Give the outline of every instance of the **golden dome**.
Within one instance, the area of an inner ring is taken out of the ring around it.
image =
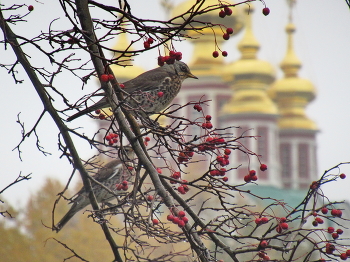
[[[138,66],[133,65],[132,61],[129,60],[124,62],[119,65],[112,64],[111,66],[110,66],[116,77],[119,82],[122,83],[126,81],[134,78],[144,72],[144,71],[145,70]],[[114,52],[114,56],[117,57],[118,56],[129,47],[130,42],[127,37],[127,33],[120,33],[117,42],[113,48],[115,50]],[[128,51],[133,51],[133,49],[129,48]],[[129,58],[122,58],[120,59],[125,59],[127,60]]]
[[[295,31],[295,26],[290,23],[286,27],[286,31],[288,35],[288,42],[286,55],[282,61],[280,66],[284,73],[284,78],[276,81],[268,91],[271,98],[277,103],[281,117],[278,122],[280,129],[290,129],[317,130],[316,124],[306,116],[305,109],[308,103],[315,98],[316,91],[314,85],[309,80],[298,77],[298,72],[301,67],[301,63],[294,51],[293,46],[293,34]]]
[[[255,78],[260,78],[264,83],[269,84],[273,82],[275,78],[275,70],[269,62],[257,59],[257,53],[260,47],[258,42],[253,33],[252,26],[252,16],[254,9],[252,5],[245,8],[246,14],[246,30],[244,35],[238,46],[238,48],[241,53],[241,59],[237,61],[232,63],[225,68],[225,80],[229,82],[234,83],[242,79],[246,79],[250,77]]]
[[[266,92],[268,85],[274,81],[275,77],[275,71],[271,64],[265,61],[260,60],[256,58],[257,51],[259,50],[259,44],[254,35],[252,30],[251,17],[253,10],[252,6],[246,8],[246,30],[242,40],[240,42],[238,47],[242,55],[241,59],[226,66],[224,72],[224,79],[231,84],[234,91],[234,94],[229,103],[228,103],[223,107],[222,114],[226,115],[242,113],[274,114],[278,113],[277,107],[269,97]]]
[[[186,33],[193,38],[189,40],[194,44],[192,61],[189,63],[191,66],[191,71],[198,76],[206,76],[211,75],[221,76],[223,71],[224,61],[223,57],[221,55],[217,58],[212,58],[212,52],[216,50],[216,43],[221,48],[225,40],[222,38],[223,32],[227,26],[233,29],[233,35],[237,34],[243,27],[242,14],[242,9],[239,5],[235,7],[231,7],[232,15],[222,18],[218,16],[219,11],[214,11],[203,14],[195,18],[198,21],[202,21],[209,22],[213,24],[223,24],[222,29],[218,26],[203,29],[198,32],[194,31],[183,32]],[[180,15],[188,11],[194,4],[194,0],[189,0],[180,4],[172,10],[172,16],[174,17]],[[218,0],[206,0],[202,7],[203,8],[210,6],[218,5]],[[203,27],[204,25],[200,23],[192,23],[193,26]],[[175,22],[180,22],[184,21],[183,18],[178,18]],[[224,3],[230,3],[229,1]]]

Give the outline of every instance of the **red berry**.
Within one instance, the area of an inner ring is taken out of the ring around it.
[[[175,55],[175,59],[178,60],[178,61],[182,59],[182,53],[180,52],[176,52]]]
[[[327,231],[329,232],[327,233],[333,233],[334,231],[334,227],[328,227]]]
[[[151,140],[149,137],[145,137],[144,139],[147,143],[148,142]]]
[[[232,13],[232,9],[228,7],[224,7],[225,14],[228,16],[230,16]]]
[[[262,240],[260,243],[260,247],[262,248],[266,248],[268,244],[266,240]]]
[[[158,225],[159,224],[159,220],[157,219],[153,219],[152,221],[154,225]]]
[[[233,32],[234,32],[232,28],[227,28],[226,31],[228,34],[233,34]]]
[[[100,76],[100,80],[103,82],[108,82],[109,80],[109,78],[107,74],[103,74]]]
[[[185,222],[183,220],[179,220],[178,225],[180,228],[184,227],[185,226]]]
[[[122,183],[122,185],[125,185],[123,186],[128,185],[128,181],[124,180]]]
[[[183,186],[179,186],[177,189],[179,193],[180,192],[181,194],[185,194],[186,192]]]
[[[261,218],[256,218],[255,221],[256,224],[258,225],[262,224]]]
[[[265,16],[269,15],[270,11],[270,9],[266,7],[264,8],[263,8],[262,12]]]
[[[246,175],[245,177],[244,175],[244,181],[247,183],[251,182],[251,176],[250,175]]]
[[[222,56],[227,57],[228,54],[227,51],[222,51]]]
[[[341,252],[340,257],[342,260],[347,260],[348,256],[346,253],[342,253]]]
[[[333,239],[337,239],[339,237],[338,233],[332,233],[332,237]]]
[[[95,110],[95,112],[96,114],[100,114],[102,112],[100,111],[102,110],[99,109]]]
[[[276,228],[276,230],[279,234],[280,233],[282,232],[282,228],[279,224]]]
[[[271,258],[267,255],[266,254],[263,258],[264,261],[269,261],[270,259]]]
[[[148,195],[147,198],[148,201],[152,201],[154,199],[153,195]]]
[[[178,217],[174,217],[172,221],[173,221],[174,224],[178,224],[180,220]]]
[[[162,169],[160,168],[156,168],[156,171],[160,174],[162,174]]]
[[[134,169],[132,166],[128,166],[128,170],[131,171]]]
[[[224,18],[226,15],[225,11],[223,10],[222,9],[219,13],[219,17]]]
[[[147,41],[150,45],[153,44],[154,40],[152,38],[148,38]]]
[[[341,175],[340,173],[340,178],[343,179],[347,178],[346,177],[346,176],[343,172]]]
[[[214,51],[212,54],[213,57],[216,58],[220,55],[219,54],[218,51]]]
[[[206,124],[205,122],[205,126],[208,130],[209,129],[213,128],[213,124],[212,126],[211,122],[207,122]]]
[[[28,7],[28,11],[33,11],[34,9],[33,5],[29,5]]]
[[[328,209],[325,207],[324,206],[321,210],[321,211],[323,214],[327,214],[328,213]]]
[[[189,219],[185,216],[180,219],[186,223],[184,224],[188,223]]]
[[[206,115],[205,119],[207,120],[205,121],[210,121],[212,119],[211,115]]]
[[[113,74],[109,74],[108,76],[109,80],[113,80],[114,79],[114,75]]]
[[[254,176],[250,176],[251,181],[257,181],[258,179],[258,178],[255,174]]]
[[[176,172],[171,176],[175,179],[179,179],[181,177],[181,173],[180,172]]]
[[[280,223],[286,222],[287,219],[284,217],[282,217],[279,219]]]
[[[322,218],[318,217],[316,217],[315,220],[316,221],[320,224],[323,224],[324,222]]]
[[[269,221],[267,217],[262,217],[261,220],[262,223],[265,224]]]
[[[101,113],[98,117],[100,117],[98,118],[102,120],[106,118],[106,116],[105,115]]]
[[[128,185],[123,185],[122,188],[123,191],[127,191],[128,189]]]
[[[260,166],[260,170],[263,171],[267,170],[267,165],[265,164],[261,164]]]
[[[318,222],[317,221],[313,221],[312,224],[315,228],[316,227],[318,226]]]
[[[251,180],[251,176],[249,175],[245,175],[247,176],[243,176],[245,177],[243,178],[246,183],[249,183]]]
[[[144,42],[143,44],[145,49],[149,49],[150,47],[150,43],[148,42]]]
[[[287,230],[289,226],[288,223],[281,223],[280,225],[283,230]]]
[[[341,235],[342,233],[343,235],[343,230],[342,229],[338,229],[336,230],[337,234]]]
[[[165,94],[164,93],[160,91],[160,93],[159,91],[157,95],[159,96],[157,97],[161,97]]]
[[[221,179],[225,182],[227,182],[228,181],[228,177],[224,177]]]
[[[256,175],[256,171],[254,170],[250,170],[249,173],[250,176]]]
[[[170,215],[167,216],[167,220],[169,221],[173,221],[174,220],[174,216],[170,214]]]
[[[223,39],[225,40],[229,40],[230,36],[230,35],[226,33],[224,34],[223,35]]]
[[[122,190],[123,186],[122,184],[116,184],[116,189],[119,190],[117,191]]]
[[[346,251],[346,253],[349,257],[350,256],[350,249]]]
[[[183,217],[187,214],[183,211],[179,211],[178,214],[179,217]]]
[[[158,64],[159,66],[163,66],[164,64],[163,56],[159,56],[158,59]]]
[[[125,85],[123,84],[119,84],[120,88],[124,89],[125,87]]]

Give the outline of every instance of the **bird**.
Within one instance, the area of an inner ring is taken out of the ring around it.
[[[180,91],[183,81],[188,78],[199,79],[194,75],[192,74],[187,64],[181,61],[176,61],[172,64],[166,64],[160,67],[147,71],[132,79],[123,83],[124,87],[123,89],[130,95],[126,96],[125,100],[132,110],[133,115],[137,115],[137,113],[143,117],[158,113],[168,107],[172,101]],[[99,109],[111,107],[106,96],[91,106],[69,117],[66,121],[71,121],[83,115]]]
[[[121,155],[122,161],[120,158],[112,160],[99,169],[97,173],[91,177],[93,178],[108,188],[116,194],[121,194],[124,185],[125,181],[131,181],[134,177],[132,173],[125,164],[126,161],[132,161],[134,156],[134,152],[130,146],[124,146],[123,148],[125,151],[125,155]],[[90,204],[90,202],[88,194],[83,187],[72,197],[71,203],[72,205],[69,210],[63,217],[52,229],[58,233],[75,214]],[[110,201],[115,198],[115,195],[109,192],[97,184],[92,181],[91,185],[97,201],[98,203]]]

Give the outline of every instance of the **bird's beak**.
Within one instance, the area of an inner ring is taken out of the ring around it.
[[[199,78],[197,77],[190,72],[187,74],[187,77],[197,79]]]

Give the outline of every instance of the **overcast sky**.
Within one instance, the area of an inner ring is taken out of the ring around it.
[[[318,147],[318,164],[319,174],[341,162],[350,161],[350,52],[350,12],[344,0],[303,0],[298,2],[292,13],[297,30],[294,38],[295,50],[303,65],[299,75],[310,80],[317,88],[317,98],[307,107],[307,112],[310,118],[316,122],[320,131],[317,137]],[[23,203],[43,182],[46,176],[58,177],[62,182],[66,182],[72,169],[66,159],[60,159],[57,147],[57,129],[47,114],[38,129],[42,147],[53,155],[45,156],[36,149],[34,134],[21,147],[23,162],[18,158],[18,151],[12,151],[21,140],[21,127],[16,123],[17,114],[21,112],[21,119],[25,124],[26,131],[29,131],[42,111],[42,105],[36,94],[34,89],[29,80],[21,73],[24,83],[16,86],[10,75],[0,68],[2,94],[0,98],[1,103],[0,156],[1,171],[0,190],[11,182],[21,173],[24,175],[32,173],[32,179],[21,183],[7,190],[3,195],[13,203]],[[256,37],[262,46],[258,55],[260,59],[267,60],[277,69],[284,56],[286,47],[286,35],[284,29],[287,22],[288,10],[286,2],[282,0],[266,0],[266,4],[271,10],[271,14],[266,17],[261,14],[262,4],[256,2],[253,26]],[[16,33],[24,33],[28,36],[32,36],[41,30],[47,30],[48,24],[52,19],[64,16],[57,11],[53,12],[47,10],[58,10],[59,6],[51,6],[58,3],[47,3],[43,5],[38,2],[27,0],[26,4],[33,4],[36,8],[27,18],[29,22],[18,29],[12,26]],[[164,15],[156,0],[144,1],[129,1],[136,15],[140,15],[146,18],[162,19]],[[348,192],[350,185],[350,166],[345,166],[341,171],[348,174],[348,179],[325,187],[325,193],[335,200],[350,199]],[[136,58],[134,63],[148,70],[156,67],[156,52],[149,52]],[[235,49],[242,34],[228,41],[224,49],[229,52],[227,62],[239,59],[239,54]],[[71,90],[72,96],[78,99],[81,94],[81,84],[72,80],[61,81],[59,88]],[[87,133],[92,133],[97,126],[87,118],[76,120],[71,127],[84,126]],[[183,51],[185,62],[190,60],[191,48],[187,43],[177,45],[177,49]],[[84,143],[79,143],[83,158],[87,159],[95,153]],[[0,59],[13,59],[2,46],[0,50]],[[4,0],[2,4],[11,3],[14,0]],[[90,92],[94,88],[93,84],[86,92]],[[281,77],[280,69],[277,76]]]

